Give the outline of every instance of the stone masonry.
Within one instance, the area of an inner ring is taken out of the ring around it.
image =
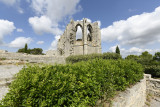
[[[0,53],[0,58],[6,58],[8,60],[14,60],[27,61],[29,63],[42,63],[53,64],[55,63],[60,64],[64,64],[65,62],[65,57],[61,56],[57,56],[43,55],[33,55],[22,53],[7,52],[3,53]]]
[[[61,56],[65,56],[66,57],[72,55],[83,55],[95,53],[101,53],[101,34],[100,29],[97,22],[93,23],[88,22],[87,19],[83,19],[83,21],[77,21],[71,20],[69,24],[66,26],[66,30],[64,31],[63,35],[61,35],[60,39],[59,39],[57,48],[57,52],[53,51],[53,55]],[[82,39],[77,39],[76,41],[76,33],[79,25],[80,28],[81,26],[82,32]],[[52,51],[48,51],[50,52],[47,52],[48,55],[52,55]]]
[[[144,79],[143,79],[139,82],[130,88],[126,89],[125,91],[118,94],[115,98],[112,103],[112,107],[146,107],[144,106],[146,101],[146,96],[149,94],[153,95],[156,98],[154,99],[160,98],[160,81],[159,79],[155,79],[151,78],[151,75],[149,74],[144,74]],[[156,107],[160,107],[158,106],[153,106]]]

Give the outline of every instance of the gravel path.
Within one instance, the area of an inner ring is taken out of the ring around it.
[[[0,65],[0,79],[3,78],[9,78],[13,77],[13,75],[19,72],[19,69],[20,71],[23,67],[23,65],[17,65],[19,66],[15,65]]]
[[[17,73],[19,72],[19,69],[20,71],[23,67],[23,65],[17,65],[19,66],[15,65],[0,65],[0,101],[4,95],[8,92],[8,85],[7,87],[6,83],[10,83],[10,81],[11,81],[13,76]]]

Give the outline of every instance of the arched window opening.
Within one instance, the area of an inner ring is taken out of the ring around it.
[[[92,28],[89,24],[87,27],[87,41],[92,41]]]
[[[62,56],[64,54],[62,49],[59,49],[59,55]]]
[[[82,27],[81,29],[80,25],[77,26],[76,39],[78,41],[82,41]]]

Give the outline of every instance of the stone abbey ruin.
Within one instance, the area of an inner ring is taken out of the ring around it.
[[[66,57],[72,55],[83,55],[95,53],[101,53],[101,34],[100,29],[97,22],[93,23],[88,22],[87,19],[83,19],[83,21],[77,21],[71,20],[69,24],[66,27],[66,29],[63,34],[60,38],[58,42],[57,49],[56,51],[52,50],[49,51],[45,54],[49,55],[64,56]],[[82,30],[82,37],[80,39],[76,39],[76,33],[78,29],[79,26]]]
[[[57,48],[57,50],[50,50],[46,52],[46,55],[34,55],[22,53],[9,52],[2,50],[0,50],[0,58],[5,58],[11,60],[22,60],[26,61],[26,60],[31,63],[65,63],[65,58],[71,55],[83,55],[95,53],[101,53],[101,32],[97,22],[91,23],[87,21],[88,20],[84,18],[82,21],[77,21],[71,20],[69,24],[66,27],[66,29],[63,34],[58,41]],[[82,31],[82,37],[78,39],[75,37],[78,35],[76,35],[78,28],[79,27],[80,27]]]
[[[18,53],[8,52],[4,50],[0,50],[0,58],[2,59],[0,63],[1,65],[0,71],[1,69],[0,76],[0,83],[1,81],[0,88],[0,100],[2,99],[4,95],[8,92],[8,86],[11,82],[13,79],[13,74],[15,74],[19,72],[19,71],[23,66],[17,64],[34,63],[43,63],[48,64],[46,63],[52,64],[56,63],[57,64],[66,64],[65,59],[67,56],[74,55],[83,55],[95,53],[101,53],[101,34],[100,29],[97,22],[93,23],[88,22],[86,18],[81,21],[77,21],[71,20],[69,24],[66,27],[66,29],[63,34],[60,38],[57,45],[57,50],[50,50],[45,54],[47,55],[34,55],[23,53]],[[112,103],[112,107],[145,107],[147,100],[149,94],[153,95],[152,98],[154,95],[154,102],[155,100],[158,106],[160,103],[160,80],[158,79],[153,79],[150,74],[145,74],[143,79],[139,82],[131,87],[126,89],[124,92],[119,93],[114,99]],[[77,34],[78,27],[80,27],[82,31],[82,36],[81,38],[77,38],[76,32]]]

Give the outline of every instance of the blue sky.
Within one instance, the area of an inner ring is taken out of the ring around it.
[[[25,43],[28,43],[28,48],[41,48],[45,51],[52,49],[56,49],[56,45],[60,34],[61,35],[65,29],[65,27],[70,21],[72,17],[75,20],[82,20],[84,17],[93,22],[97,21],[101,23],[100,25],[102,37],[102,52],[114,52],[116,45],[119,45],[121,53],[124,57],[130,54],[134,54],[138,55],[144,51],[148,51],[153,54],[158,51],[160,52],[160,0],[0,0],[0,49],[4,50],[8,50],[10,52],[16,52],[19,48],[23,48]]]

